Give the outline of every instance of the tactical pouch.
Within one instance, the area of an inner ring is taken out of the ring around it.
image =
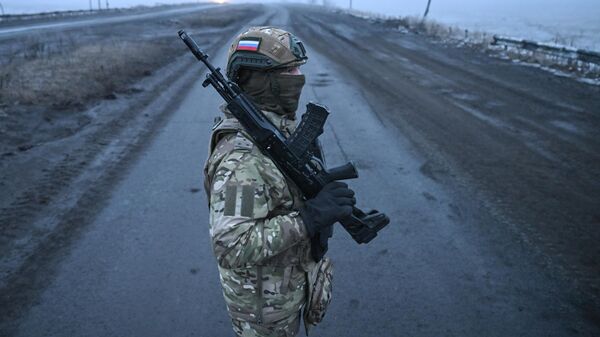
[[[333,265],[329,257],[324,257],[316,266],[312,272],[308,273],[309,283],[309,296],[304,311],[304,319],[307,335],[309,327],[316,325],[322,321],[325,315],[328,306],[331,301],[332,294]]]

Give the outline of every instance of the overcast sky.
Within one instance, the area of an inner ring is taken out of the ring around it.
[[[552,16],[561,19],[594,18],[600,21],[600,0],[432,0],[431,16],[445,19],[455,17],[463,19],[470,15],[495,17],[512,16],[529,17],[532,21],[541,16]],[[0,0],[7,13],[31,12],[72,9],[88,9],[90,0]],[[396,15],[420,15],[424,11],[426,0],[353,0],[354,7],[359,9]],[[183,0],[163,0],[159,1],[129,0],[108,0],[111,7],[120,7],[144,4],[152,5],[158,2],[163,3],[179,3]],[[348,6],[350,0],[329,0],[341,6]],[[97,7],[98,0],[92,0],[93,7]],[[105,6],[106,0],[101,0],[102,6]],[[249,2],[237,0],[231,0],[238,2]]]

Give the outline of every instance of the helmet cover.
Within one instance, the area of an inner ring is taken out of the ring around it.
[[[272,69],[298,66],[304,64],[308,59],[304,45],[296,36],[284,30],[274,27],[266,26],[264,27],[253,27],[236,37],[229,49],[227,68],[227,75],[232,81],[236,82],[238,78],[238,71],[242,68],[257,70],[268,70]]]

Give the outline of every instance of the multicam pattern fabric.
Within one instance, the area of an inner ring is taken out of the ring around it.
[[[328,257],[324,257],[318,264],[317,268],[310,273],[309,281],[312,286],[311,289],[304,312],[304,322],[307,327],[316,325],[322,321],[332,298],[333,265],[331,261]]]
[[[264,26],[262,27],[252,27],[235,38],[229,49],[227,65],[226,71],[228,78],[235,81],[237,77],[236,74],[240,67],[245,67],[255,69],[270,69],[284,66],[287,67],[299,66],[306,63],[308,58],[303,43],[295,36],[289,32],[275,27]],[[258,45],[252,44],[254,48],[240,49],[240,42],[249,40],[260,41]]]
[[[258,151],[230,117],[215,130],[210,155],[205,168],[206,178],[205,186],[209,195],[210,219],[210,233],[214,250],[218,263],[223,293],[236,333],[240,336],[293,336],[297,335],[299,313],[306,300],[306,272],[311,266],[308,236],[297,210],[302,204],[295,187],[288,185],[285,178],[271,160]],[[264,113],[287,133],[293,130],[294,121],[286,121],[276,114]]]
[[[300,319],[299,315],[295,315],[280,321],[262,325],[254,324],[249,322],[232,319],[233,329],[238,336],[247,337],[295,337],[298,333],[300,323]]]

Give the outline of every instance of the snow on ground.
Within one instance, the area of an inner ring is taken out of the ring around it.
[[[578,20],[570,18],[547,18],[539,17],[535,19],[524,17],[510,17],[506,16],[496,17],[475,16],[461,18],[456,16],[448,15],[431,16],[438,21],[449,25],[471,30],[487,32],[499,35],[517,37],[534,41],[554,43],[584,49],[600,51],[600,14],[599,12],[594,20],[590,19],[586,20]]]
[[[391,10],[384,13],[361,10],[356,8],[352,10],[342,9],[342,11],[364,19],[378,19],[389,20],[401,30],[408,32],[407,28],[417,30],[434,37],[442,43],[456,44],[460,46],[466,45],[493,51],[490,55],[511,60],[520,65],[537,67],[563,77],[570,77],[588,84],[600,85],[600,66],[597,62],[580,60],[577,49],[600,50],[600,34],[595,35],[594,31],[600,33],[600,22],[590,20],[588,26],[596,29],[580,29],[578,35],[562,33],[567,31],[568,23],[576,21],[573,9],[567,10],[561,15],[555,14],[555,22],[562,20],[565,24],[554,27],[537,24],[533,25],[524,16],[527,12],[522,10],[517,12],[513,7],[513,14],[510,19],[504,18],[502,23],[495,22],[494,17],[496,12],[487,10],[478,16],[465,16],[464,20],[449,16],[444,19],[436,18],[431,15],[423,26],[422,16],[412,15],[405,16],[393,14]],[[521,39],[537,41],[537,45],[554,48],[558,50],[537,48],[525,47],[515,41]],[[502,42],[497,45],[491,44],[493,35],[499,35],[512,38],[514,42],[506,44]],[[550,23],[552,15],[552,10],[548,10],[537,17],[539,23],[544,16]],[[518,23],[517,18],[523,20]],[[486,15],[491,15],[485,20]]]
[[[542,42],[554,43],[579,48],[600,51],[600,0],[432,0],[429,18],[444,24],[464,29],[520,38]],[[99,2],[104,9],[109,2],[111,8],[144,4],[151,5],[157,1],[137,0],[92,0],[91,2],[83,0],[59,0],[55,1],[35,0],[1,0],[7,14],[26,13],[60,10],[89,9],[90,4],[96,9]],[[354,9],[384,14],[390,16],[422,16],[427,0],[352,0]],[[331,4],[345,8],[349,6],[350,0],[325,0]],[[279,2],[274,0],[231,0],[228,2]],[[161,0],[160,3],[181,3],[187,0]],[[295,0],[299,2],[311,3],[311,0]],[[317,4],[324,0],[316,0]],[[215,0],[201,0],[202,2]]]
[[[600,51],[600,0],[438,0],[432,0],[429,18],[444,24],[464,29],[520,38],[542,42],[555,43],[585,49]],[[373,0],[369,1],[361,0],[354,0],[352,5],[355,9],[384,14],[390,16],[422,16],[427,0]],[[331,2],[341,7],[348,8],[349,0],[336,0]]]

